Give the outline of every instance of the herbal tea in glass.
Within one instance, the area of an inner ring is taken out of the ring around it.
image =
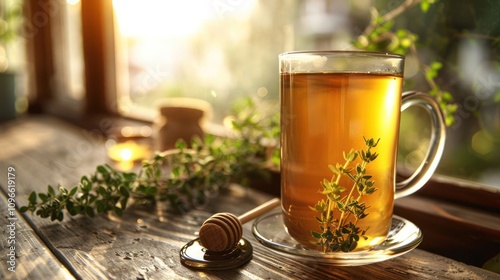
[[[296,52],[280,55],[281,138],[281,191],[283,218],[287,232],[297,241],[307,247],[327,252],[344,251],[344,252],[366,250],[384,241],[390,228],[395,196],[396,161],[401,105],[409,106],[412,100],[427,101],[414,96],[405,101],[402,94],[404,57],[396,55],[360,52]],[[418,176],[415,181],[405,183],[404,190],[416,191],[433,171],[431,166],[423,169],[422,174],[427,174],[424,180]]]

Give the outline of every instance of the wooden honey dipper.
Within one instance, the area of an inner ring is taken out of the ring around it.
[[[281,201],[277,198],[275,198],[249,211],[238,217],[230,213],[224,212],[213,215],[204,222],[200,228],[199,233],[199,241],[201,245],[209,251],[214,252],[221,252],[230,250],[236,247],[242,237],[243,229],[243,224],[265,213],[279,205]]]

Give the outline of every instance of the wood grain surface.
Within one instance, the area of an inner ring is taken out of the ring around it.
[[[173,212],[164,205],[134,207],[126,211],[123,217],[109,215],[92,218],[84,217],[67,217],[61,222],[53,222],[27,214],[15,213],[17,219],[16,240],[17,248],[15,273],[8,270],[6,251],[8,234],[7,187],[6,171],[8,167],[16,167],[16,201],[18,206],[27,204],[26,197],[32,190],[45,191],[48,184],[71,186],[77,182],[80,176],[90,174],[98,164],[107,163],[103,134],[98,131],[86,131],[49,117],[29,117],[0,125],[0,185],[2,190],[0,209],[2,215],[0,235],[2,248],[0,279],[234,279],[499,279],[500,275],[418,249],[394,259],[370,265],[351,267],[340,267],[296,260],[282,256],[258,243],[253,237],[251,231],[251,222],[245,224],[243,236],[252,243],[254,249],[253,258],[244,266],[224,271],[204,271],[191,269],[181,264],[178,251],[184,244],[197,237],[196,233],[203,221],[218,212],[229,212],[240,215],[270,199],[269,195],[235,185],[221,192],[206,205],[183,213]]]

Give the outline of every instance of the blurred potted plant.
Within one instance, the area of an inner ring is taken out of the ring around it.
[[[4,1],[0,2],[0,122],[1,122],[16,118],[16,111],[15,104],[16,100],[15,87],[16,73],[12,71],[9,62],[9,58],[8,51],[17,37],[17,29],[22,19],[22,11],[16,0],[12,1]]]

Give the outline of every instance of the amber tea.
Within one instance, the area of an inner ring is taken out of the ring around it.
[[[281,191],[283,220],[288,234],[304,246],[326,252],[367,250],[387,239],[393,213],[394,199],[414,192],[423,185],[434,171],[441,155],[444,141],[444,126],[437,104],[425,94],[416,93],[402,94],[404,60],[402,56],[378,53],[354,52],[293,52],[280,55],[281,141]],[[408,181],[397,183],[395,179],[397,150],[401,110],[412,105],[420,105],[432,115],[435,134],[427,158],[420,169]]]
[[[366,234],[369,238],[358,245],[358,248],[374,245],[384,240],[389,229],[394,197],[394,174],[396,151],[398,140],[402,76],[388,75],[313,73],[315,74],[282,74],[282,112],[283,116],[282,129],[284,133],[282,145],[283,160],[281,168],[281,174],[283,182],[282,195],[285,223],[290,235],[303,244],[311,244],[315,241],[311,234],[311,230],[320,230],[314,212],[309,208],[324,197],[319,191],[321,180],[333,176],[327,165],[343,161],[343,151],[348,152],[355,147],[364,148],[364,137],[381,138],[376,150],[380,155],[369,168],[378,191],[367,197],[363,202],[370,206],[367,217],[358,223],[360,228],[368,228]],[[351,188],[353,183],[342,179],[341,184]]]

